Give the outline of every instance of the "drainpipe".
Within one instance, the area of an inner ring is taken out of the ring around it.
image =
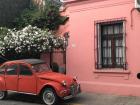
[[[66,70],[67,67],[67,52],[66,52],[68,44],[69,32],[65,32],[63,36],[64,36],[65,40],[64,49],[63,48],[64,53],[64,57],[65,69],[65,75],[66,73],[67,68]]]

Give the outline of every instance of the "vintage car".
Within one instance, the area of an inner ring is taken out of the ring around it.
[[[22,60],[8,61],[1,65],[0,68],[0,100],[6,98],[7,94],[9,91],[26,94],[37,95],[41,96],[41,97],[43,101],[46,105],[55,105],[58,103],[59,99],[67,99],[71,98],[75,96],[79,93],[81,92],[80,86],[77,81],[76,79],[66,75],[58,73],[52,71],[49,67],[43,60],[37,59],[24,59]]]

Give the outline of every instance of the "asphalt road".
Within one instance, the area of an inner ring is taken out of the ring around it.
[[[65,101],[60,102],[58,105],[140,105],[140,97],[132,96],[131,95],[129,96],[110,95],[104,94],[87,93],[86,93],[82,93],[76,97],[73,98]],[[0,101],[0,105],[44,105],[41,100],[40,97],[28,95],[20,94],[11,93],[13,94],[8,95],[7,99],[2,101]]]
[[[4,100],[0,100],[0,105],[44,105],[40,98],[40,97],[29,95],[20,94],[14,93],[9,93],[7,98]],[[72,99],[66,100],[59,103],[59,105],[82,105],[75,102],[72,102],[76,100],[77,100],[79,96],[77,97],[76,97]]]

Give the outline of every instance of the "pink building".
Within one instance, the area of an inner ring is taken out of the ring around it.
[[[65,15],[69,16],[69,21],[66,25],[60,28],[60,32],[64,32],[69,31],[70,38],[69,39],[69,45],[67,49],[67,59],[66,70],[67,74],[74,76],[76,75],[82,87],[82,90],[88,92],[105,93],[109,94],[130,95],[140,96],[140,81],[137,77],[137,75],[140,71],[140,13],[135,7],[135,0],[72,0],[66,0],[66,8]]]

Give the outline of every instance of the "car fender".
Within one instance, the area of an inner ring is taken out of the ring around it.
[[[48,82],[42,85],[41,86],[38,90],[37,94],[43,93],[42,92],[43,90],[48,87],[49,88],[53,88],[58,96],[61,97],[61,93],[60,95],[61,90],[65,89],[64,88],[60,83],[53,81],[49,81],[51,82]]]
[[[5,79],[2,77],[0,77],[0,90],[1,90],[5,91],[6,89],[5,83]]]

